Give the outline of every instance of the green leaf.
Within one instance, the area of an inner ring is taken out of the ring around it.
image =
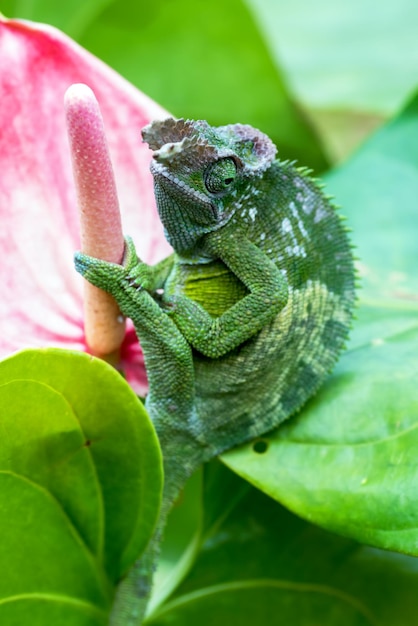
[[[264,439],[264,444],[250,444],[223,456],[228,466],[299,515],[324,527],[372,545],[418,555],[418,513],[416,505],[416,486],[418,478],[418,461],[415,452],[418,442],[418,309],[417,254],[418,216],[416,201],[418,194],[418,150],[411,137],[418,135],[418,99],[414,99],[398,118],[379,133],[347,164],[330,177],[330,187],[341,202],[354,230],[353,239],[358,245],[364,287],[360,294],[360,319],[354,331],[350,350],[342,357],[332,377],[313,401],[298,416]]]
[[[103,616],[110,607],[114,585],[144,549],[153,531],[159,511],[162,481],[161,458],[155,432],[141,403],[121,375],[104,362],[84,354],[61,350],[25,350],[0,363],[0,421],[2,444],[0,448],[0,478],[6,485],[0,489],[0,568],[8,574],[0,585],[0,606],[7,616],[1,623],[19,624],[20,615],[33,615],[28,601],[35,603],[34,615],[39,615],[39,624],[53,623],[52,616],[61,623],[78,625],[104,623]]]
[[[69,606],[72,619],[63,623],[82,625],[106,624],[110,598],[110,587],[87,547],[83,542],[58,503],[45,489],[21,476],[0,470],[0,531],[2,539],[0,543],[0,561],[3,574],[0,578],[0,622],[7,625],[24,623],[43,626],[49,622],[59,609],[64,616]],[[35,618],[31,608],[41,603],[44,610],[36,610]]]
[[[44,596],[35,594],[29,598],[24,597],[16,599],[4,604],[0,604],[0,615],[1,623],[10,626],[21,626],[30,623],[31,626],[45,626],[45,624],[56,624],[60,626],[107,626],[108,622],[105,615],[90,604],[79,601],[67,602],[60,597],[56,598],[50,595]]]
[[[101,559],[103,555],[103,545],[104,525],[102,495],[91,456],[85,444],[85,438],[78,421],[64,397],[48,386],[35,380],[14,380],[5,384],[1,376],[0,397],[0,406],[4,407],[1,413],[1,426],[6,435],[2,440],[0,451],[0,467],[31,479],[48,490],[62,505],[79,530],[85,543]],[[85,502],[91,502],[90,508],[85,506]]]
[[[184,626],[202,624],[228,623],[228,626],[250,626],[256,625],[280,626],[284,623],[321,623],[331,615],[338,626],[368,626],[372,624],[358,607],[352,606],[349,598],[331,592],[325,588],[318,588],[312,585],[303,585],[272,580],[262,579],[237,582],[209,587],[171,602],[147,623],[157,626],[172,625]]]
[[[2,0],[2,13],[8,17],[15,17],[33,20],[44,23],[53,25],[69,33],[75,32],[88,26],[98,13],[108,4],[109,0],[89,0],[89,3],[84,0],[73,0],[60,4],[53,0]]]
[[[230,514],[247,494],[251,486],[240,478],[234,473],[225,469],[224,465],[217,460],[213,460],[212,462],[205,464],[204,469],[203,494],[202,498],[204,511],[204,539],[210,538],[219,529]]]
[[[329,626],[357,626],[365,624],[376,626],[411,626],[411,617],[418,612],[418,598],[415,590],[418,583],[418,559],[366,547],[319,529],[300,519],[254,488],[250,488],[240,502],[206,542],[187,578],[171,599],[149,618],[148,623],[157,626],[170,623],[174,626],[183,626],[194,623],[204,626],[215,624],[232,624],[266,626],[288,624],[325,624]],[[232,480],[228,470],[219,466],[216,470],[218,490],[222,492],[224,483],[230,484]],[[236,491],[245,491],[245,482],[233,476]],[[211,492],[215,487],[214,476],[211,471]],[[208,487],[205,483],[205,501]]]
[[[328,189],[337,199],[348,219],[357,253],[360,260],[361,285],[363,298],[376,295],[401,301],[405,311],[411,303],[417,302],[418,280],[417,232],[418,224],[417,198],[418,194],[418,142],[411,140],[418,131],[418,93],[407,105],[400,114],[373,137],[343,166],[334,171],[327,179]]]
[[[278,2],[274,0],[248,0],[269,42],[272,53],[285,69],[292,87],[302,102],[315,107],[340,109],[368,110],[392,113],[400,107],[403,101],[417,85],[418,48],[416,44],[416,28],[418,16],[418,4],[413,0],[388,1],[381,4],[378,11],[374,0],[317,0],[314,5],[305,0],[295,0],[291,2]]]
[[[147,612],[152,613],[172,592],[178,586],[189,570],[197,554],[202,542],[203,509],[202,502],[202,471],[198,470],[187,483],[181,495],[170,512],[164,534],[158,566],[153,582],[153,589]]]

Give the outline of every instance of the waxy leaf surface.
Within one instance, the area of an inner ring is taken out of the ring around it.
[[[0,623],[11,624],[27,623],[30,615],[33,624],[59,623],[81,625],[106,624],[116,583],[143,551],[153,531],[159,511],[162,482],[161,456],[154,429],[140,401],[118,372],[105,363],[85,354],[53,349],[24,351],[0,363],[0,420],[2,435],[0,454],[0,568],[5,573],[0,584]]]
[[[147,623],[155,625],[170,624],[174,626],[196,623],[207,626],[215,623],[266,626],[288,624],[325,624],[329,626],[394,626],[412,626],[411,617],[418,613],[418,598],[415,591],[418,580],[418,562],[416,558],[368,547],[313,526],[288,511],[216,462],[212,462],[205,470],[202,496],[205,518],[212,518],[218,507],[219,497],[228,485],[230,497],[236,499],[235,504],[208,534],[186,579],[169,599],[149,616]]]

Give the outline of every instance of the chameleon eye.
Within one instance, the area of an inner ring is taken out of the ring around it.
[[[228,157],[214,162],[207,169],[205,173],[204,179],[207,190],[211,193],[217,194],[227,190],[235,180],[237,172],[237,168],[233,159]]]

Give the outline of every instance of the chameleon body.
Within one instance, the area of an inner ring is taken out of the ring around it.
[[[123,314],[133,320],[144,354],[150,388],[146,405],[157,430],[163,451],[166,480],[161,525],[171,504],[187,478],[199,464],[228,449],[271,430],[298,410],[319,387],[335,362],[346,340],[351,321],[355,283],[352,252],[342,221],[318,185],[303,170],[275,159],[276,149],[268,137],[250,126],[237,124],[214,128],[203,122],[170,119],[147,126],[142,135],[154,153],[151,167],[158,210],[174,254],[152,268],[138,260],[132,241],[128,239],[123,266],[110,264],[78,253],[75,266],[89,281],[114,295]],[[145,573],[153,558],[152,547],[130,574],[130,590],[124,595],[146,595]],[[127,608],[130,602],[122,596],[117,600],[112,625],[139,624],[144,609]]]

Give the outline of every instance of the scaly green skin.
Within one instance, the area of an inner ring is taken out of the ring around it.
[[[267,137],[251,127],[238,124],[214,129],[206,123],[170,119],[152,124],[142,132],[155,154],[152,166],[157,204],[166,234],[176,253],[153,268],[138,261],[132,241],[128,240],[123,267],[78,254],[76,258],[77,270],[89,281],[114,295],[124,316],[132,318],[143,349],[150,387],[146,405],[158,433],[163,451],[166,478],[161,520],[155,536],[148,549],[120,587],[111,620],[112,626],[129,626],[141,623],[150,589],[152,573],[167,512],[182,486],[197,466],[224,451],[270,430],[297,411],[322,383],[341,350],[349,330],[354,299],[354,275],[352,253],[344,227],[328,199],[305,172],[275,160],[275,147]]]

